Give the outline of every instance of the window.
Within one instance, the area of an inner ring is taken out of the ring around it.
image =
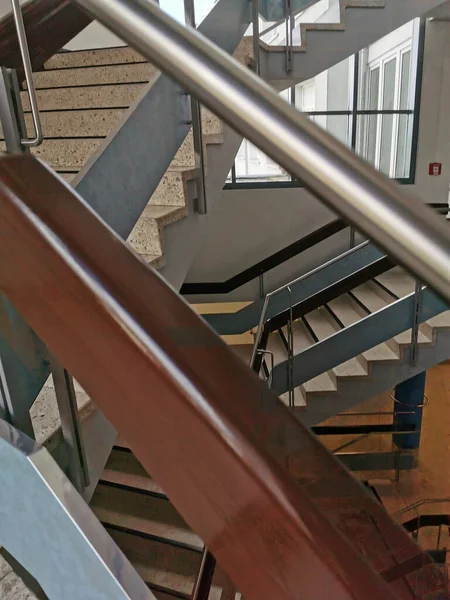
[[[418,89],[420,84],[417,80],[419,53],[418,49],[423,40],[419,39],[420,19],[415,19],[372,45],[313,78],[297,85],[291,89],[290,98],[285,93],[281,94],[299,110],[307,114],[311,120],[352,149],[388,176],[405,183],[411,183],[413,178],[416,147],[413,137],[418,112],[415,103]],[[286,172],[245,140],[237,156],[235,167],[231,173],[230,187],[244,183],[251,186],[252,182],[263,187],[268,183],[280,183],[298,185]]]

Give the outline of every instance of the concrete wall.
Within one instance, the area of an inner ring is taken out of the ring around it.
[[[335,218],[321,203],[304,190],[300,189],[254,190],[223,191],[219,208],[208,216],[209,223],[207,236],[190,270],[187,281],[223,281]],[[433,21],[427,23],[419,134],[416,183],[408,187],[411,193],[428,203],[446,202],[450,180],[450,115],[447,107],[450,97],[450,21]],[[328,242],[272,271],[266,278],[266,292],[348,248],[348,234],[341,233]],[[251,300],[258,296],[258,285],[256,281],[225,297],[196,297],[195,301]],[[434,177],[428,175],[428,164],[435,161],[442,162],[442,176]]]

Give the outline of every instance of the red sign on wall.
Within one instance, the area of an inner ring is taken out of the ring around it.
[[[442,169],[442,163],[439,163],[435,162],[429,164],[429,175],[433,176],[437,176],[441,175]]]

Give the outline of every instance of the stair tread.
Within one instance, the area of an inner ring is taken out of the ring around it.
[[[323,392],[336,392],[337,388],[336,384],[329,373],[323,373],[319,375],[304,383],[303,387],[306,393]]]
[[[400,267],[396,267],[374,278],[381,283],[397,296],[401,298],[410,294],[415,291],[415,279]]]
[[[60,69],[100,65],[106,65],[130,63],[149,62],[140,53],[127,46],[122,47],[104,48],[85,50],[62,52],[57,53],[45,63],[44,67],[46,70],[53,69]]]
[[[90,505],[94,512],[102,522],[140,532],[187,545],[201,549],[203,545],[198,535],[193,532],[168,500],[155,496],[118,488],[101,483],[97,487]]]
[[[160,541],[142,537],[129,532],[121,531],[106,527],[109,534],[139,573],[146,583],[162,587],[180,593],[191,594],[201,562],[201,553]]]
[[[384,308],[389,304],[395,301],[395,299],[382,290],[374,281],[368,281],[352,290],[352,292],[367,308],[372,313],[376,312]],[[365,316],[361,308],[361,317]]]
[[[297,354],[305,350],[311,346],[314,342],[309,333],[303,321],[293,321],[293,338],[294,354]],[[283,331],[286,337],[288,336],[288,330],[287,326],[283,327]]]
[[[315,333],[320,340],[326,339],[332,335],[342,330],[339,325],[329,314],[323,306],[307,315],[307,319]],[[367,370],[358,358],[354,357],[338,365],[332,369],[333,373],[337,376],[346,377],[358,377],[367,375]],[[349,297],[345,295],[329,303],[330,308],[342,322],[355,319],[356,320],[358,315],[354,311]]]
[[[450,310],[448,310],[428,320],[426,323],[432,327],[440,328],[441,327],[450,327]]]
[[[411,338],[412,330],[410,329],[394,337],[394,339],[398,344],[407,345],[411,344]],[[426,335],[423,331],[419,330],[418,335],[418,344],[431,344],[432,342],[431,338]]]
[[[126,486],[144,490],[164,496],[163,490],[148,474],[136,458],[130,451],[126,451],[117,448],[113,448],[102,475],[101,480]]]

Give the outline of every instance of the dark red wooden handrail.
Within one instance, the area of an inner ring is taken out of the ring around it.
[[[40,70],[47,60],[92,22],[92,18],[80,10],[77,5],[69,0],[31,0],[22,7],[33,70]],[[0,20],[0,66],[4,66],[18,69],[19,75],[22,75],[22,64],[15,26],[12,15],[8,14]]]
[[[0,288],[92,397],[149,472],[161,484],[180,513],[201,537],[246,598],[257,600],[351,600],[413,599],[418,567],[430,561],[369,494],[165,282],[121,241],[70,188],[32,156],[5,156],[0,159]],[[379,573],[390,573],[388,584]]]

